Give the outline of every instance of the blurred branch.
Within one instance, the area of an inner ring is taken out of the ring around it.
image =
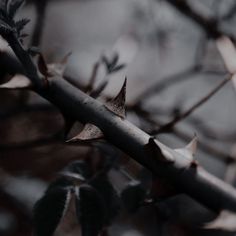
[[[211,91],[205,96],[197,102],[191,107],[183,113],[175,117],[173,120],[162,126],[156,131],[156,134],[164,132],[168,132],[178,123],[190,115],[197,109],[205,103],[222,88],[227,82],[231,80],[232,76],[231,76],[229,77],[228,77],[221,82]]]
[[[228,33],[221,30],[218,23],[217,19],[213,18],[208,18],[195,11],[186,0],[165,0],[173,6],[180,12],[184,15],[189,18],[198,25],[202,28],[209,37],[214,39],[219,38],[219,37],[224,35],[227,36],[233,40],[234,38],[234,36]]]

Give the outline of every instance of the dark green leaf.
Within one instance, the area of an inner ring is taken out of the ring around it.
[[[79,189],[79,190],[76,201],[76,209],[78,218],[81,225],[82,232],[82,236],[98,236],[104,225],[106,212],[105,203],[100,194],[92,187],[88,185],[82,185]]]
[[[8,6],[8,15],[10,19],[13,19],[17,11],[22,5],[24,2],[24,0],[12,0]]]
[[[92,186],[100,193],[104,200],[107,211],[106,220],[106,224],[110,224],[112,220],[116,217],[120,209],[120,200],[118,195],[116,191],[113,187],[105,173],[95,178],[90,181],[90,185]]]
[[[130,182],[122,192],[121,194],[121,198],[124,206],[128,211],[132,213],[136,211],[140,206],[140,202],[141,204],[144,200],[146,196],[146,191],[140,182]]]
[[[16,31],[17,29],[17,31],[19,35],[20,33],[24,28],[30,21],[29,19],[24,18],[20,20],[15,23]]]
[[[36,236],[52,236],[58,225],[61,219],[69,201],[70,195],[70,191],[67,189],[57,188],[55,189],[47,192],[36,204],[34,208],[33,222],[34,226],[34,232]]]

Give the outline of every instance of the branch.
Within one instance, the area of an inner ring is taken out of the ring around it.
[[[48,78],[48,86],[35,91],[40,95],[52,103],[62,111],[74,117],[82,123],[90,123],[95,125],[101,129],[108,141],[129,155],[135,160],[150,170],[155,174],[164,178],[172,184],[178,189],[182,191],[212,210],[218,211],[222,209],[228,209],[236,211],[236,191],[230,186],[207,172],[199,166],[193,168],[187,158],[156,140],[156,150],[160,149],[160,152],[147,152],[146,148],[150,141],[150,136],[126,120],[121,118],[106,108],[103,104],[84,93],[60,77]],[[29,72],[36,70],[33,63],[26,63],[23,61],[27,56],[27,60],[31,62],[29,56],[23,50],[17,41],[11,39],[8,42],[23,65],[28,75],[33,75]],[[173,158],[173,162],[167,163],[159,160],[168,157]]]
[[[190,115],[198,108],[204,104],[206,102],[222,88],[227,82],[231,80],[232,76],[231,76],[229,77],[228,77],[222,81],[211,91],[205,96],[197,102],[191,107],[186,111],[180,115],[176,116],[173,120],[164,125],[159,128],[156,132],[154,131],[156,134],[164,132],[169,131],[178,123]]]
[[[202,28],[209,37],[214,39],[218,38],[223,35],[225,35],[232,39],[235,37],[226,32],[224,32],[221,30],[217,21],[217,19],[213,18],[208,18],[204,16],[192,9],[192,8],[188,3],[186,0],[165,0],[173,6],[180,12],[184,15],[189,18],[198,25]]]

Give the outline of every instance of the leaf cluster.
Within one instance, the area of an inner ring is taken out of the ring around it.
[[[17,38],[21,39],[27,36],[27,35],[22,33],[22,31],[27,24],[28,24],[30,20],[25,18],[18,20],[14,20],[16,14],[20,7],[23,5],[24,1],[25,0],[2,0],[2,2],[0,4],[0,32],[3,37],[13,33],[17,36]]]

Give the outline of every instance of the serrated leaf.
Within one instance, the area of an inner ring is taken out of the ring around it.
[[[206,224],[204,227],[204,228],[209,229],[217,229],[229,231],[236,232],[236,214],[232,212],[225,210],[223,210],[218,216],[216,219],[211,222]]]
[[[183,148],[180,149],[176,149],[174,150],[183,155],[191,161],[194,161],[194,157],[196,153],[197,149],[197,145],[198,141],[196,134],[193,139],[190,142],[190,143]]]
[[[126,98],[126,92],[127,78],[125,78],[125,80],[121,89],[117,96],[113,99],[114,100],[109,101],[105,104],[108,109],[117,115],[122,118],[125,118],[126,114],[125,106]]]
[[[18,74],[18,75],[13,76],[10,81],[9,81],[5,83],[0,85],[0,89],[28,89],[32,87],[33,86],[32,83],[26,76]]]
[[[105,203],[100,194],[92,187],[88,185],[82,185],[79,189],[77,195],[76,204],[76,208],[77,216],[81,225],[82,232],[82,236],[95,236],[99,235],[99,234],[103,228],[105,219],[106,217],[106,212]]]
[[[97,177],[92,179],[89,183],[92,186],[98,191],[104,200],[106,208],[106,215],[105,222],[107,225],[111,223],[111,222],[117,215],[119,211],[121,206],[120,201],[120,199],[117,192],[109,180],[106,174],[101,174],[103,175],[98,175]]]
[[[134,213],[140,206],[140,205],[144,200],[146,196],[146,191],[139,181],[132,181],[125,187],[121,193],[121,197],[124,207],[129,211],[127,212]]]
[[[52,236],[57,227],[65,212],[68,206],[68,204],[70,200],[71,194],[69,190],[68,189],[56,188],[48,192],[35,204],[33,217],[34,231],[35,235],[38,236]]]
[[[18,33],[19,35],[21,32],[24,28],[30,21],[29,19],[25,18],[24,18],[20,20],[16,22],[15,21],[15,26]]]
[[[85,141],[90,141],[98,139],[105,137],[104,136],[101,130],[96,126],[92,124],[88,123],[89,124],[86,124],[81,132],[77,135],[71,139],[66,142],[70,142]]]
[[[13,32],[13,30],[9,25],[4,22],[0,21],[0,33],[1,35],[5,35],[9,34]]]
[[[158,161],[166,163],[170,163],[174,162],[174,158],[172,154],[167,150],[162,150],[159,146],[154,138],[150,137],[148,142],[145,146],[145,151],[146,149],[147,154],[152,155],[156,157]]]
[[[13,19],[18,9],[23,5],[24,1],[25,0],[13,0],[9,3],[11,4],[8,4],[8,15],[10,19]]]

